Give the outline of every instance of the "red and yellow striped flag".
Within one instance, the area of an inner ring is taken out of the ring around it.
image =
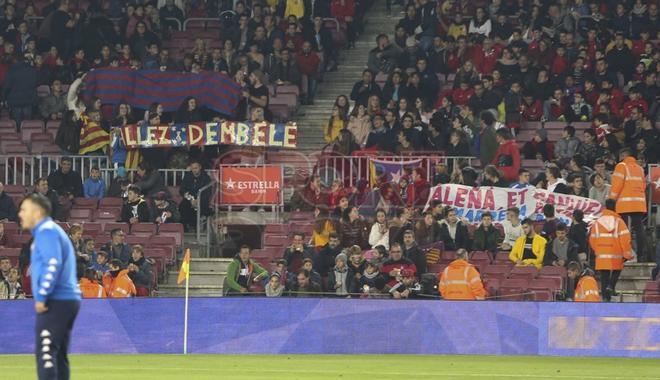
[[[186,250],[180,270],[177,280],[177,284],[181,284],[183,282],[188,280],[189,279],[190,271],[189,266],[190,268],[190,249],[186,249]]]
[[[87,153],[96,151],[109,145],[111,140],[109,133],[104,130],[99,124],[91,120],[87,116],[82,116],[83,124],[80,133],[80,143],[79,154],[83,155]]]

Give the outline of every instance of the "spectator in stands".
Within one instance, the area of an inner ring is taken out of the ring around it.
[[[556,235],[557,224],[558,222],[555,216],[555,208],[553,204],[544,204],[542,210],[544,221],[543,226],[540,234],[548,240],[555,239]]]
[[[317,204],[327,204],[327,195],[323,189],[321,183],[319,175],[311,175],[309,178],[305,186],[301,189],[296,190],[290,201],[292,211],[313,211]]]
[[[61,120],[64,114],[67,109],[66,96],[62,89],[62,82],[58,79],[54,79],[50,87],[50,93],[40,100],[39,108],[41,116],[44,120]]]
[[[292,244],[284,250],[283,258],[286,262],[288,271],[292,273],[296,273],[301,268],[303,263],[303,259],[308,258],[313,258],[315,255],[312,247],[307,246],[304,242],[304,233],[300,232],[294,232],[292,235]]]
[[[20,53],[13,64],[10,68],[5,78],[3,86],[3,94],[2,98],[5,99],[10,110],[11,117],[15,122],[19,129],[23,120],[29,120],[33,119],[33,107],[36,103],[37,97],[36,89],[38,85],[37,80],[37,71],[33,66],[32,59],[28,53],[23,57]]]
[[[309,258],[304,258],[303,261],[302,269],[306,270],[310,273],[310,277],[311,281],[319,284],[322,285],[322,280],[321,276],[314,268],[314,262],[313,260]]]
[[[531,187],[530,181],[531,175],[530,171],[527,169],[521,168],[518,172],[518,181],[511,184],[509,188],[518,189],[523,189]]]
[[[545,174],[545,178],[547,183],[547,191],[552,192],[564,194],[568,194],[569,189],[565,180],[561,176],[561,172],[559,167],[553,164],[546,166]]]
[[[209,205],[211,192],[209,188],[200,195],[199,191],[211,183],[211,179],[205,171],[203,171],[200,161],[192,161],[190,164],[190,171],[185,173],[180,186],[179,192],[183,198],[179,206],[179,210],[181,215],[181,221],[187,229],[196,226],[196,212],[199,207],[201,215],[208,216],[210,213]]]
[[[72,169],[73,160],[69,157],[63,157],[60,162],[60,167],[48,176],[48,184],[58,195],[67,197],[72,200],[75,197],[83,197],[84,195],[81,175]]]
[[[481,162],[484,166],[493,161],[499,145],[497,140],[495,126],[496,121],[494,115],[489,111],[484,111],[481,115],[481,131],[479,135],[479,157]]]
[[[366,144],[367,138],[371,130],[371,120],[369,116],[366,111],[366,106],[361,104],[357,104],[350,116],[346,128],[350,131],[353,136],[355,142],[358,146],[362,147]]]
[[[532,220],[528,218],[523,221],[522,224],[524,235],[517,239],[509,255],[509,259],[518,266],[534,266],[538,269],[541,268],[545,254],[547,241],[546,239],[534,231],[534,225]]]
[[[326,144],[330,144],[334,142],[342,129],[346,128],[347,124],[347,121],[343,114],[340,110],[338,106],[333,106],[332,114],[327,124],[324,129],[324,136]]]
[[[8,276],[4,280],[0,280],[0,299],[11,300],[21,299],[25,299],[25,294],[19,281],[20,277],[18,269],[19,268],[13,267],[9,269]]]
[[[544,257],[544,266],[554,266],[565,267],[570,262],[579,260],[578,255],[578,248],[577,244],[568,238],[568,227],[563,223],[558,223],[557,226],[556,236],[547,246],[547,251]]]
[[[369,52],[369,55],[367,65],[368,69],[373,73],[381,72],[386,74],[390,74],[398,64],[402,53],[401,48],[395,44],[391,44],[388,36],[384,34],[379,34],[376,39],[377,46]]]
[[[370,296],[374,295],[379,294],[385,285],[382,275],[379,270],[380,265],[380,261],[374,260],[373,259],[366,262],[366,266],[362,276],[361,276],[358,288],[361,293],[366,294]]]
[[[328,243],[322,248],[319,251],[314,262],[314,266],[316,270],[322,277],[326,277],[329,271],[335,263],[335,259],[338,254],[342,251],[341,243],[338,234],[335,232],[329,234]]]
[[[349,273],[347,262],[347,257],[346,253],[342,252],[335,257],[335,266],[328,274],[328,288],[330,291],[334,291],[337,296],[342,297],[349,295],[349,291],[352,286],[353,277]]]
[[[502,173],[493,165],[487,165],[483,171],[483,179],[481,182],[481,186],[490,186],[504,188],[508,188],[508,182],[502,177]]]
[[[440,240],[440,226],[438,222],[433,215],[432,211],[426,211],[423,215],[423,219],[418,221],[415,226],[415,230],[414,235],[418,243],[422,246],[426,246],[431,244]],[[405,240],[405,234],[404,237]]]
[[[253,70],[249,75],[249,89],[243,91],[243,97],[247,100],[248,106],[248,113],[252,107],[262,107],[265,111],[265,117],[267,121],[271,119],[268,109],[269,101],[269,92],[267,87],[265,84],[265,78],[263,72],[260,70]]]
[[[415,240],[415,236],[413,230],[407,230],[404,232],[403,239],[404,243],[402,247],[403,251],[403,256],[409,259],[415,264],[417,277],[420,279],[423,274],[427,272],[426,261],[426,255],[424,251],[422,251]]]
[[[5,223],[11,221],[17,221],[17,211],[16,206],[13,199],[4,191],[4,184],[0,181],[0,223]]]
[[[80,278],[79,285],[83,298],[87,299],[92,298],[107,298],[106,292],[103,286],[98,283],[97,276],[97,272],[93,269],[89,268],[85,270],[84,276]]]
[[[224,288],[225,295],[242,295],[254,291],[253,285],[268,277],[268,272],[256,262],[250,259],[251,249],[248,245],[242,245],[238,253],[228,267]]]
[[[496,229],[492,223],[492,214],[489,212],[484,212],[481,216],[481,222],[479,226],[475,231],[471,249],[474,251],[488,251],[494,254],[498,251],[502,237],[498,229]]]
[[[43,195],[48,198],[51,203],[51,214],[55,220],[60,217],[61,206],[59,201],[57,192],[52,189],[49,189],[49,181],[46,177],[42,177],[36,181],[35,186],[34,192]]]
[[[517,207],[512,207],[507,209],[506,220],[502,222],[502,226],[504,230],[504,237],[503,241],[500,246],[500,249],[504,251],[510,251],[514,245],[517,239],[523,235],[523,231],[521,223],[519,219],[520,211]]]
[[[418,281],[414,271],[410,269],[402,269],[397,277],[397,281],[391,286],[386,286],[385,290],[395,299],[408,299],[419,298],[422,291],[422,286]]]
[[[368,100],[370,96],[375,95],[380,97],[381,93],[380,87],[375,83],[374,73],[375,72],[369,69],[364,70],[362,75],[362,79],[354,84],[353,88],[350,95],[350,100],[355,101],[355,105],[367,105]]]
[[[461,219],[460,221],[456,214],[456,210],[452,208],[445,209],[446,215],[445,219],[439,222],[441,227],[440,232],[441,239],[444,243],[445,250],[456,250],[461,248],[466,249],[469,247],[469,239],[467,227]]]
[[[97,253],[95,249],[95,242],[94,238],[88,237],[82,239],[82,249],[80,257],[82,262],[87,268],[97,261]]]
[[[499,145],[495,154],[495,156],[491,162],[494,165],[502,172],[506,181],[511,182],[515,181],[519,170],[521,166],[520,153],[515,141],[507,129],[502,128],[496,131],[496,140]]]
[[[6,256],[0,256],[0,282],[8,279],[10,270],[12,266],[11,267],[11,262],[9,258]]]
[[[142,192],[145,196],[154,197],[160,192],[164,192],[168,194],[164,181],[160,173],[147,162],[143,161],[138,166],[137,173],[140,179],[135,184]]]
[[[416,168],[412,171],[411,178],[412,180],[408,192],[408,205],[414,208],[420,208],[425,206],[427,202],[429,197],[430,185],[426,179],[426,171],[422,168]]]
[[[153,209],[151,213],[155,218],[155,223],[159,224],[164,223],[179,223],[181,218],[177,205],[172,200],[168,200],[165,192],[160,192],[156,194],[153,200],[154,205]]]
[[[134,224],[139,223],[148,223],[152,221],[148,204],[141,195],[141,189],[135,185],[130,185],[127,192],[128,196],[122,207],[120,221],[124,223]]]
[[[448,267],[441,273],[438,286],[440,293],[445,300],[484,300],[487,295],[478,271],[468,261],[468,252],[464,249],[459,249],[456,253],[457,259],[450,263]]]
[[[93,166],[90,171],[90,175],[83,184],[84,194],[85,198],[93,198],[100,199],[104,198],[105,194],[106,187],[104,182],[101,178],[100,170],[98,166]]]
[[[78,154],[80,146],[80,135],[82,122],[77,117],[74,110],[69,110],[64,112],[55,138],[55,143],[67,154]]]
[[[381,272],[387,285],[391,288],[397,283],[397,278],[401,273],[402,270],[407,269],[411,270],[416,273],[417,270],[414,263],[410,260],[404,257],[402,248],[399,243],[393,243],[391,246],[389,259],[384,262],[381,269]]]
[[[569,176],[569,194],[582,197],[588,197],[588,193],[583,181],[584,181],[582,176],[574,173]]]
[[[129,271],[126,269],[122,269],[122,263],[117,259],[113,259],[110,263],[110,270],[103,276],[103,285],[107,295],[110,298],[128,298],[136,296],[137,293],[135,285],[129,276]]]
[[[564,164],[568,162],[576,153],[580,143],[579,139],[575,135],[575,128],[569,125],[565,127],[562,131],[561,137],[555,144],[554,153],[554,157]]]
[[[314,227],[312,235],[312,245],[318,249],[326,245],[328,242],[330,234],[336,232],[335,225],[333,220],[330,216],[328,210],[325,206],[318,206],[315,208],[314,215],[315,219],[314,223]]]
[[[111,230],[111,241],[102,247],[101,250],[106,252],[110,255],[108,256],[109,261],[115,260],[119,260],[122,267],[126,267],[130,259],[131,255],[131,249],[129,245],[124,242],[125,236],[123,230],[119,228],[114,228],[116,229]]]
[[[280,52],[280,58],[271,70],[271,80],[277,85],[291,85],[300,87],[301,81],[301,73],[297,63],[293,54],[295,54],[290,48],[283,48]]]
[[[291,291],[290,295],[294,297],[314,297],[316,293],[320,293],[321,289],[320,284],[315,283],[311,281],[309,272],[301,268],[297,272],[296,282],[293,287]]]
[[[285,290],[285,286],[282,282],[281,275],[277,272],[275,272],[270,275],[269,280],[265,287],[265,293],[267,297],[281,297]]]
[[[296,63],[301,75],[301,81],[300,85],[301,89],[301,104],[313,104],[314,99],[316,92],[317,79],[321,62],[321,61],[317,53],[312,51],[312,45],[310,41],[303,42],[301,51],[296,56]]]
[[[95,271],[96,275],[96,278],[100,279],[109,270],[108,259],[108,253],[104,251],[99,251],[96,255],[96,260],[92,262],[89,268]]]
[[[358,291],[357,286],[366,266],[366,261],[361,248],[357,245],[353,245],[347,249],[348,257],[348,262],[349,274],[352,278],[351,286],[349,290],[350,293],[357,293]]]
[[[0,249],[4,248],[4,247],[7,243],[7,237],[5,234],[5,228],[3,222],[1,223],[0,224]]]
[[[525,143],[523,147],[522,151],[526,159],[539,159],[545,161],[549,160],[552,156],[553,151],[550,149],[551,145],[547,138],[547,131],[544,129],[537,129],[534,134],[531,141]]]
[[[148,296],[150,291],[153,286],[153,280],[152,265],[150,261],[144,257],[144,249],[142,245],[137,244],[132,247],[131,258],[127,266],[128,274],[136,287],[138,297],[139,296]]]
[[[343,247],[349,247],[355,245],[361,247],[367,247],[367,243],[368,239],[367,234],[368,234],[366,224],[359,214],[358,207],[350,207],[343,212],[339,230]]]

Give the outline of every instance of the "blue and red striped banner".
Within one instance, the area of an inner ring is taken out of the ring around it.
[[[148,109],[152,103],[161,103],[167,112],[176,111],[187,96],[196,97],[198,106],[203,106],[226,115],[232,115],[241,98],[242,88],[229,77],[221,73],[206,71],[197,74],[152,70],[132,70],[124,68],[106,68],[91,71],[85,78],[85,87],[84,96],[89,97],[98,96],[104,104],[118,104],[122,102],[126,102],[137,108]]]

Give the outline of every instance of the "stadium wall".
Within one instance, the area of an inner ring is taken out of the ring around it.
[[[203,354],[458,354],[655,357],[660,359],[660,304],[602,304],[511,302],[452,302],[330,299],[247,298],[195,298],[190,300],[189,352]],[[72,351],[78,353],[181,353],[183,330],[183,298],[162,298],[158,299],[85,300],[74,329]],[[0,305],[0,354],[17,354],[32,353],[34,345],[34,310],[32,301],[2,301]]]

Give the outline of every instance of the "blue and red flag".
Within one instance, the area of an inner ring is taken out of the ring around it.
[[[104,104],[118,104],[122,102],[126,102],[137,108],[148,109],[152,103],[161,103],[167,112],[176,111],[186,97],[195,97],[199,106],[204,106],[210,109],[226,115],[232,115],[241,99],[243,89],[227,75],[220,73],[208,71],[204,71],[198,74],[153,70],[133,70],[125,68],[105,68],[90,71],[84,81],[85,88],[84,95],[88,97],[98,96]]]
[[[410,172],[421,165],[421,159],[407,160],[398,160],[392,161],[388,160],[370,159],[370,186],[376,186],[379,184],[392,182],[397,184],[400,182],[401,178],[405,176]]]

